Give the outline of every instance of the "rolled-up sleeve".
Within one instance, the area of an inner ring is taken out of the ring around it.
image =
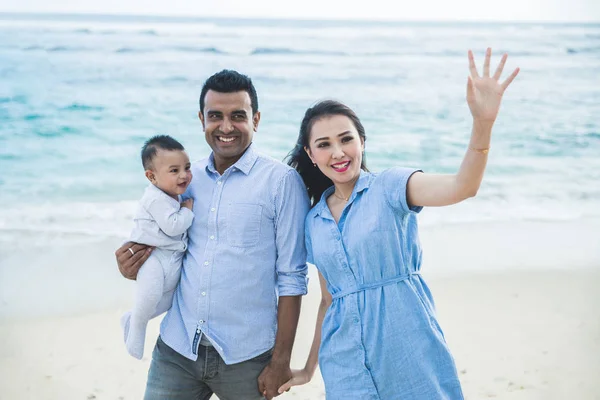
[[[275,195],[276,240],[277,258],[276,262],[277,284],[279,296],[295,296],[307,294],[307,274],[305,238],[304,225],[306,216],[309,210],[309,201],[305,186],[299,174],[294,170],[290,170],[284,175]]]

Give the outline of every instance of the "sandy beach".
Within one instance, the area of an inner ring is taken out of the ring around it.
[[[597,243],[599,221],[582,222],[522,222],[514,224],[484,224],[475,229],[463,226],[422,228],[422,240],[426,256],[424,274],[433,292],[442,326],[457,363],[466,399],[568,399],[587,400],[600,399],[600,314],[598,310],[600,303],[600,252]],[[12,253],[2,252],[2,320],[0,324],[0,400],[43,399],[142,399],[153,343],[158,333],[158,318],[150,326],[145,357],[141,362],[128,356],[124,349],[119,324],[119,316],[128,306],[133,285],[118,276],[111,251],[118,242],[114,239],[51,253],[41,248],[26,254],[22,282],[13,276],[13,284],[6,284],[7,269],[17,261]],[[312,339],[313,323],[319,298],[318,282],[312,269],[309,292],[305,298],[293,358],[293,366],[302,367]],[[63,287],[47,288],[34,298],[29,291],[44,288],[44,280],[31,279],[28,271],[40,263],[55,274],[64,273]],[[322,377],[317,373],[313,381],[279,397],[283,399],[325,399]],[[73,259],[89,262],[87,268],[99,268],[83,274],[80,266],[73,266]],[[104,302],[88,300],[104,292]],[[52,296],[62,296],[63,311]],[[490,269],[482,268],[477,262],[489,263]],[[80,296],[80,307],[70,304]],[[24,313],[26,297],[31,312]],[[463,265],[457,260],[462,253]]]
[[[183,144],[192,161],[206,159],[212,151],[198,113],[203,82],[216,72],[229,68],[250,76],[257,92],[260,124],[255,121],[251,141],[259,152],[282,161],[295,147],[303,115],[319,100],[336,99],[350,106],[361,119],[367,138],[365,145],[367,167],[375,173],[396,165],[437,174],[456,174],[468,147],[482,141],[469,141],[473,119],[465,94],[471,49],[478,72],[485,76],[486,48],[493,49],[490,66],[494,71],[504,52],[508,55],[500,82],[518,67],[521,71],[504,95],[494,127],[485,175],[477,196],[450,207],[426,207],[418,216],[423,254],[422,275],[431,287],[441,325],[456,362],[467,400],[600,400],[600,84],[600,0],[529,2],[504,2],[498,7],[482,7],[481,2],[368,2],[326,3],[224,0],[215,4],[185,0],[171,2],[41,1],[0,1],[0,400],[141,400],[161,317],[150,322],[142,361],[127,355],[119,322],[121,315],[132,307],[136,284],[119,275],[113,253],[130,234],[138,202],[148,184],[139,155],[144,142],[156,134],[169,134]],[[320,294],[316,269],[310,268],[309,294],[305,296],[291,366],[302,368],[312,340]],[[326,395],[319,371],[311,383],[282,395],[279,399],[320,400]],[[222,207],[247,202],[245,189],[231,197],[213,197]],[[227,240],[226,226],[219,224],[215,241]],[[213,278],[223,268],[222,260],[215,260]],[[239,282],[231,282],[230,291],[239,291]]]

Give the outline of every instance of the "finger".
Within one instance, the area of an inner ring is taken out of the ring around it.
[[[127,251],[126,252],[120,253],[115,253],[118,264],[122,264],[126,262],[131,256],[131,253]]]
[[[142,244],[140,244],[134,243],[131,247],[134,253],[136,253],[141,250],[147,249],[149,246]]]
[[[518,74],[520,70],[519,68],[516,68],[513,72],[502,84],[502,86],[504,92]]]
[[[132,255],[130,251],[128,251],[129,246],[125,251],[117,255],[116,260],[117,258],[117,262],[119,265],[121,267],[128,263],[129,260],[131,259]]]
[[[129,248],[136,243],[133,242],[127,242],[124,244],[115,251],[115,255],[117,256],[117,259],[121,254],[128,253],[128,248]]]
[[[149,247],[146,249],[138,252],[142,254],[139,260],[138,259],[134,265],[136,269],[142,268],[141,267],[147,260],[150,256],[153,250],[153,248]]]
[[[126,262],[130,258],[136,253],[141,250],[148,248],[148,245],[138,244],[134,242],[127,242],[118,249],[115,253],[119,262]]]
[[[130,242],[131,246],[127,248],[124,252],[117,257],[118,262],[125,265],[132,265],[131,263],[139,259],[139,257],[143,255],[144,251],[150,247],[146,245]]]
[[[139,270],[149,257],[152,251],[152,247],[142,251],[138,251],[132,259],[134,262],[132,266],[136,271]]]
[[[485,77],[489,77],[490,71],[491,47],[490,49],[489,46],[486,50],[484,65],[483,70],[483,76]]]
[[[498,81],[502,73],[505,63],[507,59],[508,56],[505,52],[502,57],[500,62],[494,74],[493,78],[497,81]]]
[[[133,256],[123,264],[121,272],[126,278],[131,279],[136,279],[139,270],[151,254],[152,249],[148,248],[147,250],[141,251],[136,252],[134,256]]]
[[[474,88],[473,81],[471,77],[472,76],[468,76],[467,89],[466,97],[469,102],[473,100],[474,98]]]
[[[471,50],[469,50],[468,53],[469,67],[470,73],[473,78],[475,78],[479,77],[475,63],[473,54]]]
[[[284,391],[288,391],[291,387],[292,385],[291,381],[293,380],[290,380],[288,381],[279,387],[278,391],[280,394],[284,392]]]

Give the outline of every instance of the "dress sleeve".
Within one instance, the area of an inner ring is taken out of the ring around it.
[[[407,213],[419,213],[423,207],[419,206],[409,206],[407,200],[407,186],[409,179],[415,172],[423,172],[419,169],[396,167],[395,168],[391,168],[381,173],[380,177],[383,183],[383,188],[386,199],[392,208],[400,212]]]

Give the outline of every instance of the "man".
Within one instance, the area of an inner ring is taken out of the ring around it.
[[[307,290],[304,237],[304,219],[310,207],[305,187],[296,171],[279,162],[259,154],[251,143],[260,121],[256,91],[250,79],[234,71],[224,70],[210,77],[201,90],[199,115],[207,142],[212,150],[210,157],[191,166],[194,177],[184,196],[193,198],[195,219],[188,232],[189,244],[183,264],[181,279],[170,309],[161,323],[161,332],[153,353],[145,396],[145,400],[208,399],[214,392],[221,400],[270,399],[278,395],[277,389],[291,377],[289,362],[299,316],[301,297]],[[129,242],[116,251],[120,272],[127,278],[134,279],[138,270],[151,252],[146,246]]]

